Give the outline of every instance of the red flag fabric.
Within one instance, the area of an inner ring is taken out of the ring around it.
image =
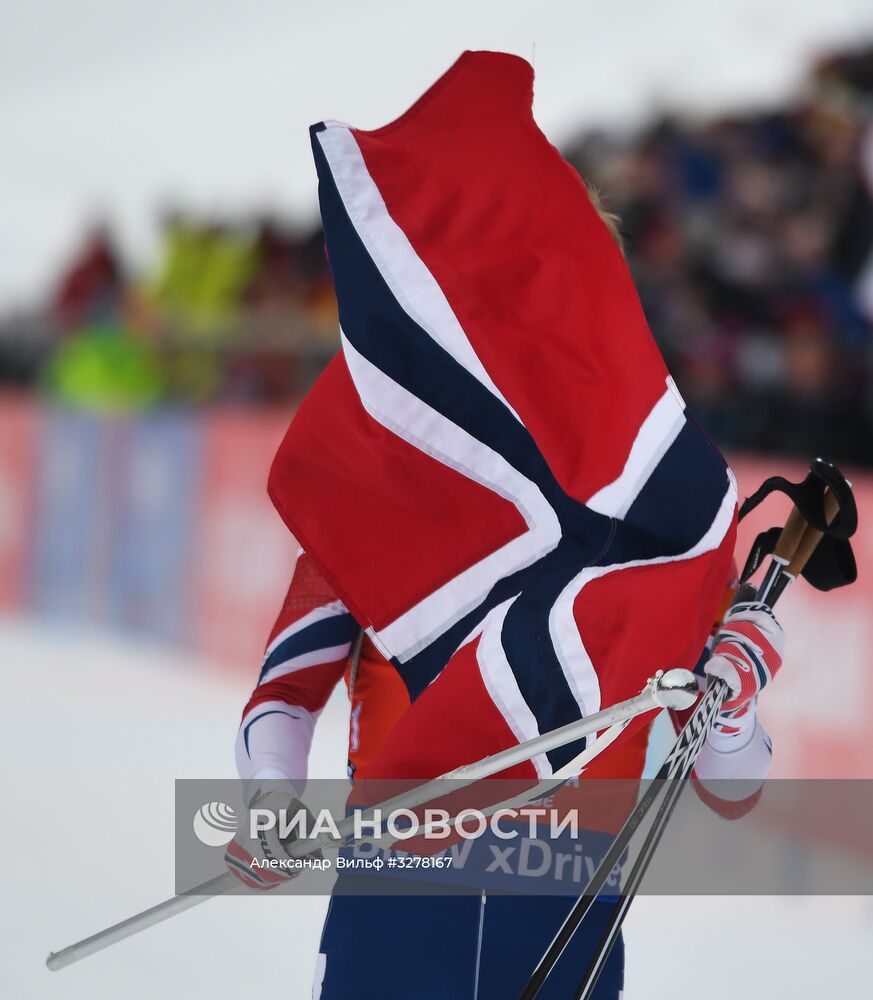
[[[355,617],[399,671],[415,700],[380,755],[379,775],[427,777],[573,720],[636,692],[656,669],[694,664],[705,642],[731,565],[737,489],[723,458],[691,421],[647,327],[627,266],[578,177],[537,127],[532,115],[533,71],[524,60],[500,53],[468,52],[398,121],[369,133],[328,121],[312,128],[324,231],[339,302],[343,346],[300,408],[276,456],[268,487],[278,510]],[[574,745],[535,760],[519,772],[546,776],[580,750]]]

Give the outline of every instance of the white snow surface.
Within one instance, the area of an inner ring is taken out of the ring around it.
[[[3,812],[0,887],[0,995],[15,1000],[131,1000],[276,995],[286,1000],[308,999],[325,899],[284,897],[215,899],[66,969],[51,974],[44,966],[45,955],[171,895],[173,883],[173,779],[233,776],[233,737],[255,668],[233,675],[178,651],[111,635],[10,618],[0,620],[0,702],[3,706],[2,749]],[[626,1000],[769,999],[777,995],[803,998],[872,995],[873,908],[867,898],[644,898],[637,900],[628,919]],[[342,776],[348,705],[340,688],[318,724],[311,770],[318,777]]]

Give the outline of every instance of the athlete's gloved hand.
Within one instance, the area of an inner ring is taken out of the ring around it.
[[[705,675],[722,678],[730,687],[731,696],[723,705],[722,714],[741,715],[758,694],[773,678],[781,666],[784,643],[784,633],[773,613],[766,605],[759,602],[748,602],[735,605],[728,613],[716,638],[712,654],[704,666]]]
[[[301,869],[286,864],[292,859],[287,849],[295,838],[279,838],[279,821],[268,829],[258,829],[256,837],[249,836],[249,817],[246,816],[246,829],[239,831],[226,850],[225,859],[228,869],[245,885],[258,890],[269,890],[300,874]],[[273,780],[266,789],[259,787],[256,782],[249,782],[247,786],[249,809],[268,810],[277,815],[286,810],[289,817],[306,808],[295,795],[292,786],[284,787]],[[321,857],[320,852],[314,852],[310,857]],[[308,823],[311,829],[312,817],[309,813]]]

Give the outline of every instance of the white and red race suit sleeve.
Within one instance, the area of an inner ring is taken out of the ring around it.
[[[343,673],[353,644],[361,630],[308,555],[301,548],[286,598],[268,640],[257,684],[245,708],[236,741],[235,753],[238,772],[242,779],[289,779],[302,785],[307,775],[308,758],[315,722]]]

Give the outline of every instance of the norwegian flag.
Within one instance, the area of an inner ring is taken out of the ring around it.
[[[628,269],[578,176],[537,128],[532,115],[533,69],[523,60],[506,54],[467,51],[407,113],[381,130],[364,132],[330,121],[312,128],[321,210],[342,328],[342,348],[299,409],[274,462],[268,487],[277,509],[348,607],[404,678],[414,701],[383,750],[379,776],[428,777],[562,725],[631,695],[659,668],[694,665],[707,637],[730,570],[736,517],[736,483],[719,453],[689,419],[647,327]],[[512,773],[548,775],[581,749],[575,744],[540,757]]]

